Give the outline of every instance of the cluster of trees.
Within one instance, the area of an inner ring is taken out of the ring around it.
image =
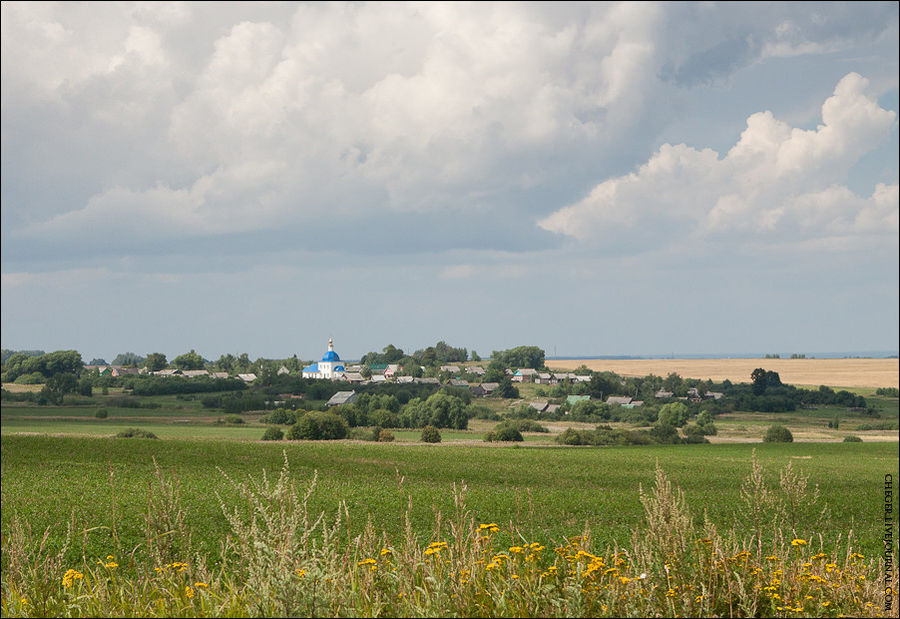
[[[2,382],[22,382],[43,383],[48,379],[60,374],[69,374],[77,377],[83,370],[83,362],[80,354],[72,349],[37,355],[32,355],[20,352],[10,355],[3,364],[2,371]]]
[[[434,393],[426,399],[414,398],[402,405],[396,396],[384,394],[361,394],[354,403],[333,407],[328,412],[341,418],[348,427],[375,426],[381,428],[422,428],[429,425],[438,428],[467,429],[469,419],[476,415],[479,407],[471,405],[463,393],[455,393],[445,389]],[[262,423],[285,425],[295,425],[307,415],[309,411],[280,408],[261,418]]]
[[[816,405],[834,405],[852,408],[866,408],[867,404],[864,397],[845,390],[836,391],[826,386],[820,386],[818,390],[802,389],[782,383],[777,372],[769,371],[762,368],[756,368],[751,375],[752,384],[735,384],[725,381],[723,392],[727,396],[736,410],[767,412],[785,412]]]

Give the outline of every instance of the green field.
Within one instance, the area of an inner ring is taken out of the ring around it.
[[[751,450],[755,448],[771,483],[777,487],[777,471],[791,462],[822,490],[820,503],[802,513],[800,525],[809,535],[821,533],[828,542],[853,531],[857,546],[865,552],[877,551],[884,474],[899,475],[896,443],[749,445],[703,445],[597,448],[522,447],[294,442],[269,443],[225,440],[157,440],[5,435],[2,442],[2,523],[5,532],[12,517],[27,519],[36,532],[53,525],[52,543],[62,543],[65,521],[73,520],[76,530],[97,528],[71,551],[77,556],[100,556],[141,546],[148,488],[154,476],[154,461],[178,481],[189,527],[205,553],[215,554],[226,529],[218,496],[228,504],[235,492],[222,473],[238,481],[267,472],[273,478],[281,468],[285,451],[294,478],[305,487],[317,471],[319,481],[311,502],[312,511],[334,513],[341,500],[347,502],[353,531],[360,532],[368,520],[391,537],[400,537],[401,516],[411,500],[414,532],[426,540],[435,525],[436,510],[447,516],[453,512],[453,485],[467,484],[467,503],[477,521],[515,524],[534,538],[553,542],[581,532],[587,523],[599,543],[626,543],[643,516],[637,488],[651,486],[656,461],[683,489],[698,523],[705,514],[722,529],[732,528],[742,509],[738,489],[750,466]],[[813,528],[823,502],[832,512],[823,530]]]

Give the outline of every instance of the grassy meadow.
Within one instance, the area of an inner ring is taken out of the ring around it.
[[[526,433],[524,443],[486,443],[481,439],[497,422],[473,419],[468,430],[442,430],[441,444],[423,444],[417,430],[393,430],[394,443],[354,441],[262,441],[261,413],[244,413],[240,424],[223,423],[223,414],[202,408],[197,397],[145,397],[146,408],[118,407],[114,390],[77,405],[47,406],[5,401],[1,413],[2,577],[0,604],[3,616],[673,616],[896,616],[896,605],[886,614],[875,583],[882,577],[883,481],[887,473],[898,479],[897,429],[869,429],[874,419],[861,412],[831,406],[776,414],[739,412],[718,415],[712,444],[611,447],[563,447],[553,439],[568,427],[591,429],[596,425],[546,420],[547,433]],[[873,388],[859,388],[878,412],[878,422],[894,428],[898,417],[898,398],[873,397]],[[793,444],[765,444],[760,440],[771,423],[784,423],[796,436]],[[114,437],[135,426],[153,432],[160,440]],[[537,398],[537,385],[520,385],[522,402]],[[484,400],[499,412],[517,402]],[[863,443],[842,443],[847,435],[861,436]]]

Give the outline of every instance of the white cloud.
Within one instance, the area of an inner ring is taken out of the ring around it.
[[[866,93],[868,81],[854,72],[843,77],[822,107],[822,124],[811,130],[792,128],[776,119],[769,111],[751,115],[738,142],[723,158],[710,149],[699,150],[685,145],[664,145],[634,173],[602,182],[584,199],[558,211],[539,222],[543,229],[568,235],[583,241],[610,242],[619,247],[623,242],[637,240],[639,251],[690,239],[712,238],[729,234],[791,236],[798,240],[837,235],[852,236],[861,232],[886,234],[897,240],[897,185],[879,185],[870,198],[858,197],[839,182],[862,155],[876,147],[896,124],[895,112],[882,109]]]

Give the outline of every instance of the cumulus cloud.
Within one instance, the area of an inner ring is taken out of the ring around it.
[[[542,219],[538,224],[546,230],[571,236],[585,243],[607,244],[618,249],[628,246],[635,251],[645,251],[684,241],[729,237],[803,240],[831,236],[885,235],[895,243],[898,226],[897,185],[879,184],[870,197],[859,197],[839,183],[861,156],[875,148],[896,124],[896,113],[881,108],[866,92],[868,81],[854,72],[842,78],[822,107],[822,123],[814,129],[791,128],[767,111],[751,115],[739,140],[724,156],[712,150],[665,144],[634,173],[604,181],[593,188],[587,197]]]

